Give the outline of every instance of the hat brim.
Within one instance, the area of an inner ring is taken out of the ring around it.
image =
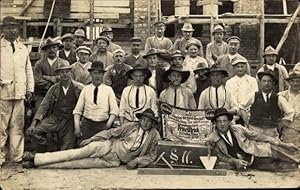
[[[257,77],[259,78],[259,80],[263,79],[261,78],[266,75],[269,76],[273,79],[273,80],[276,85],[278,81],[276,77],[270,73],[266,72],[261,72],[257,73]]]
[[[291,76],[285,79],[288,81],[292,79],[299,78],[300,78],[300,76],[299,76],[293,75],[295,76]]]
[[[213,116],[211,120],[212,122],[216,121],[216,119],[217,117],[225,115],[228,116],[228,120],[231,121],[233,120],[233,115],[227,112],[228,113],[223,112],[225,113],[219,113]]]
[[[272,53],[267,53],[262,56],[264,57],[270,55],[276,55],[277,57],[278,53],[274,52]]]
[[[207,71],[205,72],[209,71],[209,68],[197,68],[192,71],[196,74],[198,74],[199,71]]]
[[[163,75],[163,81],[169,83],[170,81],[168,77],[170,73],[174,71],[178,72],[182,74],[182,78],[181,83],[182,83],[186,82],[190,75],[190,71],[182,71],[174,69],[170,69],[166,71],[165,71]]]
[[[90,72],[94,70],[98,70],[104,72],[106,72],[106,70],[99,68],[89,68],[88,71]]]
[[[196,30],[194,29],[188,29],[190,30],[185,29],[181,29],[181,31],[188,32],[194,32]]]
[[[152,55],[156,55],[159,56],[161,54],[158,52],[154,53],[147,54],[142,56],[144,59]]]
[[[158,124],[159,123],[156,118],[143,113],[137,113],[135,114],[138,119],[139,119],[143,116],[147,117],[151,119],[156,123]]]
[[[54,43],[52,44],[48,44],[41,47],[41,50],[45,50],[47,47],[51,46],[58,45],[59,49],[62,49],[64,46],[62,44],[58,43]]]
[[[222,33],[226,34],[226,31],[222,30],[215,30],[217,31],[213,31],[212,34],[214,35],[216,33]]]
[[[151,71],[149,69],[143,68],[134,68],[128,71],[127,72],[126,74],[129,79],[133,80],[131,76],[131,74],[135,71],[143,71],[146,75],[145,79],[143,80],[148,80],[152,75]]]
[[[104,33],[106,33],[110,32],[114,34],[114,31],[112,30],[110,31],[102,31],[100,34],[101,37]]]
[[[62,67],[55,70],[56,73],[62,70],[71,70],[72,67],[70,66],[65,66],[67,67]]]
[[[223,77],[228,77],[229,76],[227,71],[225,70],[214,70],[212,71],[207,71],[204,75],[207,77],[209,77],[210,74],[214,72],[219,72],[223,74],[225,76]]]

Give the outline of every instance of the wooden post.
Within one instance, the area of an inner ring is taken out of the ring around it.
[[[299,1],[298,6],[296,10],[293,14],[285,30],[283,35],[280,40],[276,48],[276,50],[278,53],[281,49],[284,43],[288,36],[288,34],[297,16],[300,11],[300,3]]]
[[[25,40],[27,37],[27,21],[25,20],[24,19],[23,24],[22,36]]]
[[[94,22],[94,0],[90,0],[90,29],[89,33],[90,31],[89,37],[90,35],[90,41],[93,42],[93,36]]]
[[[203,15],[210,15],[216,17],[218,16],[218,0],[202,0],[203,10]]]
[[[210,33],[211,41],[215,40],[213,38],[213,33],[212,35],[214,28],[214,20],[213,16],[211,16],[210,21]]]
[[[287,4],[286,0],[282,0],[283,6],[283,14],[286,15],[288,14],[287,9]]]
[[[149,37],[151,33],[150,31],[151,29],[151,1],[149,0],[147,2],[147,37]]]
[[[259,55],[260,65],[263,65],[264,60],[263,56],[264,52],[265,40],[265,30],[264,15],[264,0],[261,0],[262,12],[262,14],[260,20],[260,40]]]
[[[56,36],[61,36],[62,34],[62,26],[61,21],[62,23],[62,18],[57,18],[56,27],[57,25],[56,30]]]

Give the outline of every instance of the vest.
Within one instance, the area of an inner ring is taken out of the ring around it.
[[[57,101],[53,108],[53,114],[60,118],[71,119],[73,116],[73,114],[72,114],[77,102],[77,98],[75,94],[75,90],[73,84],[71,83],[66,95],[64,94],[62,86],[60,86],[60,93],[58,97]]]
[[[231,146],[231,145],[227,143],[228,142],[224,140],[225,144],[227,148],[228,154],[233,157],[237,159],[241,159],[248,162],[251,162],[251,155],[247,153],[244,152],[239,146],[236,139],[235,135],[233,135],[233,132],[232,134],[230,130],[231,135],[232,139],[233,146]],[[221,137],[222,139],[224,138],[222,137]],[[240,157],[238,155],[239,153]]]
[[[116,70],[116,74],[111,76],[112,84],[111,86],[116,96],[116,97],[120,99],[124,88],[126,87],[128,82],[128,78],[126,74],[126,72],[130,69],[126,69],[125,67],[120,70]]]
[[[277,128],[280,120],[282,117],[282,113],[278,105],[278,95],[273,92],[268,102],[267,103],[265,102],[263,97],[262,92],[256,92],[255,95],[255,99],[254,103],[251,108],[250,115],[250,119],[249,123],[257,127],[266,128]]]

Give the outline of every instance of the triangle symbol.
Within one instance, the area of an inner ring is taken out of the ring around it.
[[[209,156],[211,157],[205,156],[200,156],[200,159],[205,168],[205,169],[210,170],[212,170],[213,169],[215,164],[217,160],[217,157],[215,156]]]

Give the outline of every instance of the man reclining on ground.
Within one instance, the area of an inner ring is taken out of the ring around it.
[[[160,139],[158,131],[154,128],[156,120],[154,113],[150,108],[141,113],[137,113],[136,115],[139,120],[138,122],[133,122],[125,123],[120,127],[102,131],[93,136],[92,137],[81,142],[81,148],[54,152],[50,153],[40,153],[34,154],[30,152],[25,152],[23,159],[23,167],[29,168],[33,167],[50,168],[99,168],[116,167],[120,166],[121,162],[126,163],[126,167],[129,169],[133,169],[139,167],[146,167],[157,158],[157,144]]]

